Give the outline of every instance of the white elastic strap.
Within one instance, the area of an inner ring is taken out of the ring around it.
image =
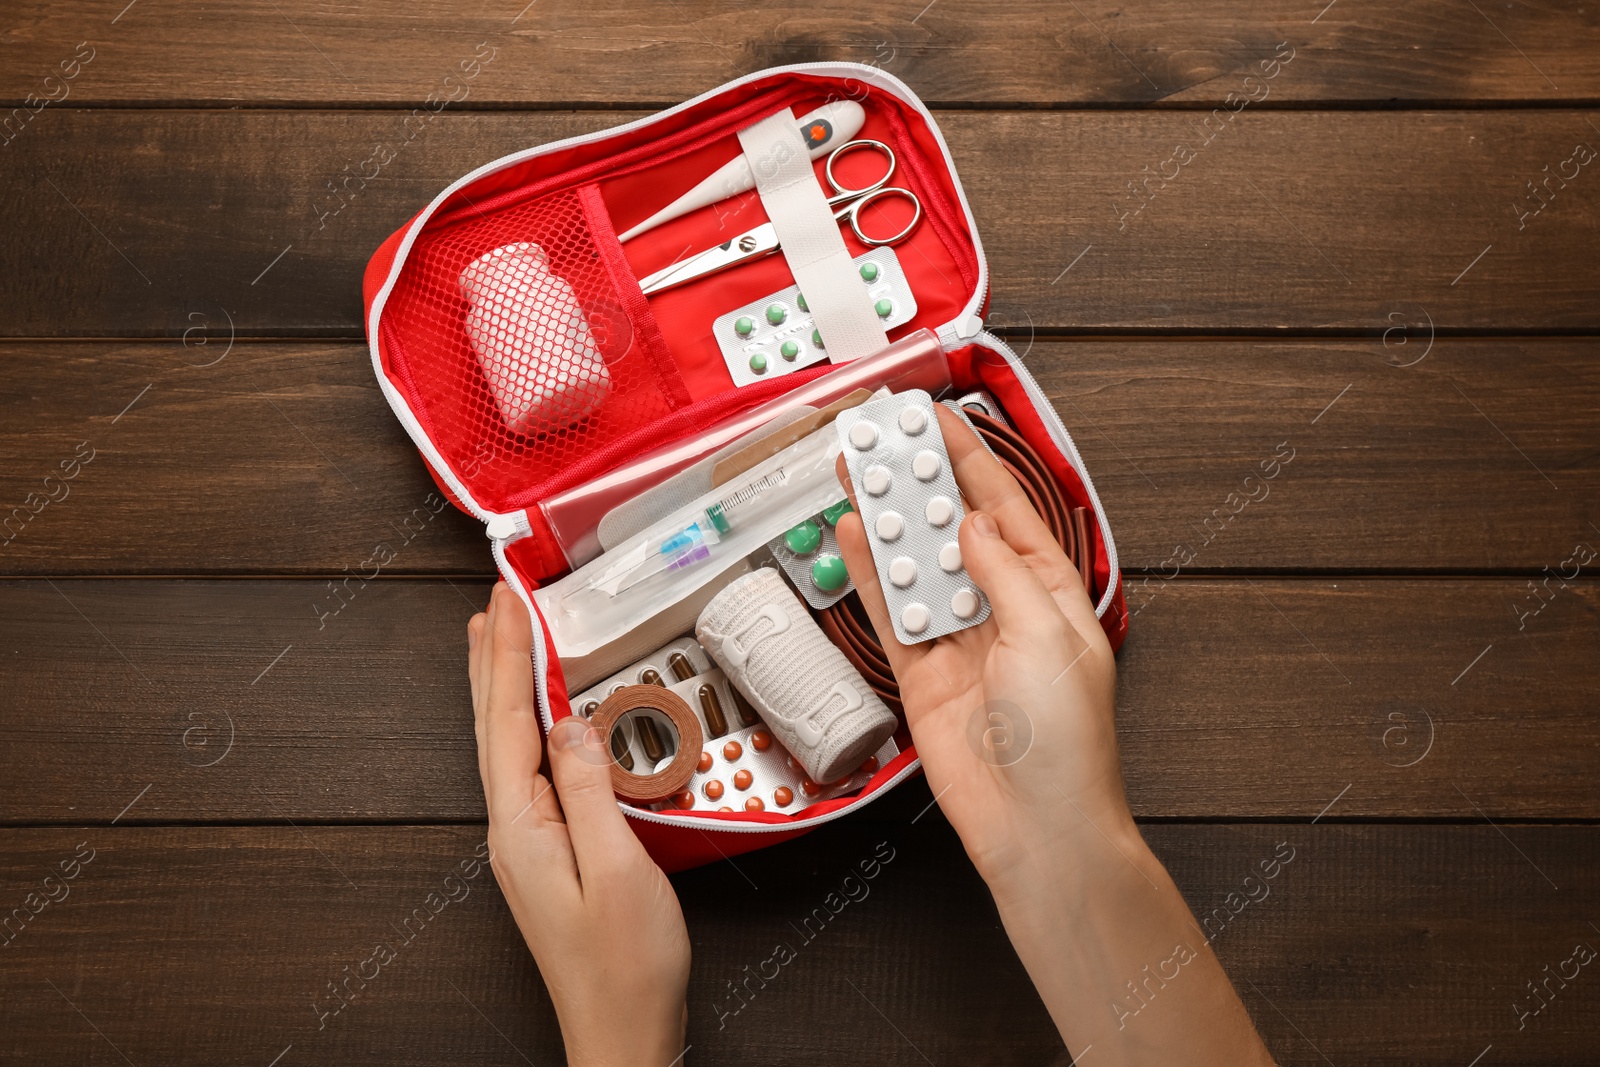
[[[778,238],[784,256],[822,338],[831,362],[843,362],[875,353],[888,345],[886,333],[864,286],[859,283],[854,264],[813,169],[808,151],[791,109],[785,109],[737,133],[755,178],[757,191]]]

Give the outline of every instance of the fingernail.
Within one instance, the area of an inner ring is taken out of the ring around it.
[[[551,747],[556,750],[564,750],[578,747],[583,741],[587,733],[592,732],[592,728],[582,719],[574,716],[561,721],[551,732]]]
[[[971,517],[975,533],[985,537],[997,537],[999,533],[997,525],[992,517],[982,512],[976,512]]]
[[[468,638],[469,652],[475,650],[477,642],[477,637],[476,632],[473,628],[469,626],[468,631]]]

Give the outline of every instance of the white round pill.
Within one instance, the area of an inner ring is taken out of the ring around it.
[[[888,571],[890,582],[898,588],[907,588],[917,579],[917,567],[915,561],[905,556],[900,556],[891,561]]]
[[[863,487],[868,494],[875,497],[884,495],[890,488],[892,481],[889,470],[881,465],[871,465],[864,471],[862,479]]]
[[[902,517],[897,512],[890,511],[880,514],[877,518],[875,524],[875,531],[879,539],[886,542],[892,542],[898,539],[903,532],[904,524]]]
[[[958,543],[950,542],[943,546],[938,553],[938,561],[942,570],[951,573],[958,571],[962,568],[961,552]]]
[[[930,498],[925,509],[925,516],[929,524],[935,527],[942,527],[948,524],[953,516],[954,505],[950,499],[941,495]]]
[[[849,441],[856,449],[864,451],[870,449],[876,444],[878,437],[877,428],[871,422],[861,421],[852,426],[848,432]]]
[[[940,472],[942,465],[939,455],[931,450],[924,450],[917,453],[912,462],[912,469],[915,476],[920,480],[925,482],[934,479]]]
[[[920,434],[925,430],[927,423],[927,418],[925,414],[920,408],[908,407],[902,411],[899,417],[899,424],[902,431],[909,436],[915,436]]]
[[[975,593],[969,588],[960,589],[952,596],[950,604],[952,613],[959,619],[964,620],[970,619],[976,615],[979,609],[979,602]]]
[[[915,635],[924,632],[930,624],[931,616],[929,609],[921,603],[913,603],[908,605],[902,610],[901,621],[902,627],[907,633]]]

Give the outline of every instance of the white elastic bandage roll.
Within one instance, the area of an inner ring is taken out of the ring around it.
[[[798,759],[815,783],[833,782],[850,774],[893,734],[899,722],[840,651],[819,628],[803,604],[774,569],[763,567],[726,586],[703,610],[696,628],[696,637],[733,684],[747,697],[781,743]]]
[[[531,434],[554,431],[591,413],[611,392],[611,377],[572,285],[549,269],[548,255],[538,243],[524,242],[498,247],[477,258],[462,271],[458,283],[470,305],[463,324],[503,420],[512,431]]]

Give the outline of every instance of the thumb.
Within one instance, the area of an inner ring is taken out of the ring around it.
[[[993,517],[981,510],[966,515],[959,529],[959,542],[964,568],[988,598],[1001,635],[1015,642],[1025,637],[1040,638],[1050,643],[1063,642],[1075,653],[1084,641],[1068,622],[1038,573],[1004,539]]]
[[[603,870],[641,847],[626,822],[614,794],[611,779],[612,760],[605,738],[583,718],[573,715],[558,721],[550,731],[548,748],[553,783],[565,817],[580,875]]]

